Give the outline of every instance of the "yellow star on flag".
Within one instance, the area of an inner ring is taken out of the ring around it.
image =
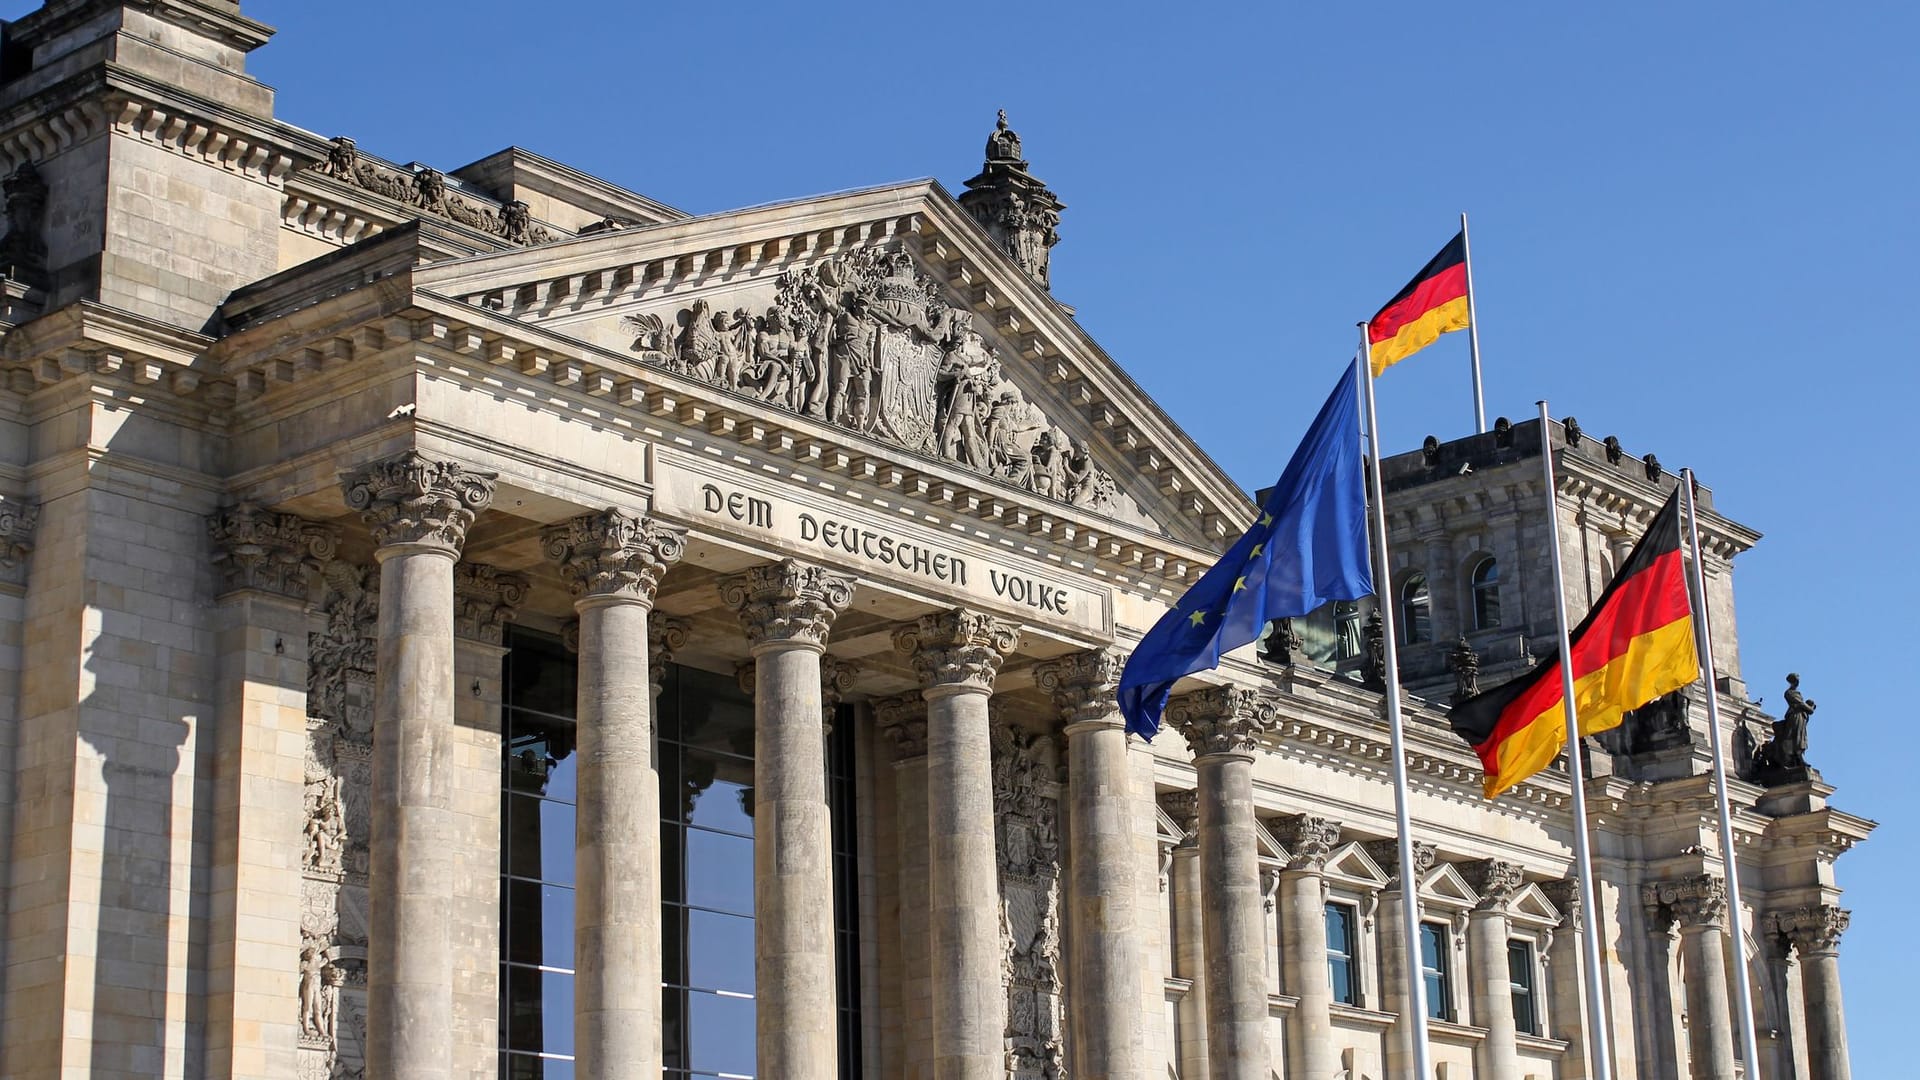
[[[1191,625],[1195,626],[1199,626],[1204,622],[1206,615],[1206,611],[1196,611],[1192,612],[1189,618]]]
[[[1263,527],[1273,525],[1274,519],[1270,513],[1264,513],[1258,525]]]
[[[1256,558],[1262,555],[1264,547],[1264,543],[1260,543],[1255,545],[1250,554],[1250,558]]]
[[[1232,591],[1236,593],[1246,588],[1246,576],[1240,576],[1236,581]]]

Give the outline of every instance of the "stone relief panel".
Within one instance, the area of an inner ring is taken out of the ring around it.
[[[311,634],[303,834],[302,944],[298,985],[300,1080],[359,1080],[363,1077],[367,974],[367,879],[370,855],[371,746],[378,570],[336,560],[324,564],[318,609],[324,628]]]
[[[1058,748],[1050,738],[1020,729],[996,717],[992,738],[996,843],[1002,904],[1003,978],[1007,991],[1007,1025],[1005,1031],[1005,1074],[1008,1080],[1061,1080],[1067,1076],[1062,971],[1064,963],[1060,928],[1061,870],[1058,804],[1060,793]]]
[[[539,244],[558,239],[551,231],[532,222],[528,204],[517,199],[495,209],[449,190],[444,173],[428,167],[413,173],[379,164],[361,156],[353,139],[343,136],[333,138],[327,158],[312,165],[313,169],[354,186],[521,245]]]
[[[832,423],[984,474],[1062,503],[1108,513],[1120,508],[1121,494],[1112,475],[1009,379],[997,350],[974,328],[971,313],[951,308],[906,251],[870,247],[786,272],[776,281],[772,305],[758,312],[742,307],[719,312],[703,298],[672,314],[627,315],[620,323],[640,360],[809,418]]]

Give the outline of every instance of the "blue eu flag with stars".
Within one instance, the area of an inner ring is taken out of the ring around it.
[[[1373,593],[1366,534],[1366,503],[1357,412],[1358,364],[1354,364],[1336,386],[1263,505],[1258,520],[1139,642],[1124,668],[1117,691],[1127,730],[1150,740],[1157,733],[1172,685],[1184,675],[1216,667],[1223,654],[1255,641],[1271,620],[1304,616],[1331,600],[1353,600]]]

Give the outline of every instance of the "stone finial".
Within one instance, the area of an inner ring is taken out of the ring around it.
[[[1482,859],[1459,864],[1458,868],[1462,876],[1480,897],[1474,909],[1480,911],[1503,911],[1524,886],[1524,870],[1519,864],[1496,859]]]
[[[1480,657],[1463,633],[1453,649],[1448,655],[1447,661],[1455,676],[1455,688],[1451,703],[1455,705],[1479,693],[1479,681]]]
[[[0,498],[0,571],[11,571],[19,568],[33,549],[33,536],[40,513],[40,504]]]
[[[917,622],[898,628],[893,635],[894,650],[909,659],[923,687],[953,686],[990,691],[1002,663],[1018,644],[1018,628],[990,615],[963,608],[956,608],[918,618]]]
[[[455,565],[454,579],[456,636],[491,645],[503,644],[505,623],[515,618],[518,609],[525,601],[531,583],[525,575],[504,571],[489,565],[463,561]]]
[[[431,460],[416,452],[409,451],[343,474],[341,480],[347,506],[359,512],[371,530],[376,546],[415,545],[437,547],[457,555],[476,514],[492,503],[496,474],[471,471],[454,462]]]
[[[986,146],[982,172],[965,183],[966,189],[957,200],[1017,267],[1043,288],[1050,288],[1050,250],[1059,240],[1057,228],[1064,205],[1045,183],[1031,174],[1022,154],[1020,137],[1009,126],[1003,109]]]
[[[267,511],[247,501],[208,516],[207,520],[216,566],[222,571],[223,591],[254,589],[298,600],[308,599],[313,576],[337,551],[339,537],[336,529],[294,515]],[[9,530],[6,513],[0,509],[0,535],[10,538],[18,532],[18,525]],[[37,515],[37,507],[27,507],[27,512]],[[30,518],[25,525],[30,532],[32,525]]]
[[[1643,903],[1650,909],[1661,907],[1683,926],[1722,926],[1727,912],[1728,892],[1724,878],[1710,874],[1697,874],[1673,880],[1649,883],[1642,886]]]
[[[1563,879],[1542,883],[1541,889],[1562,916],[1559,928],[1577,931],[1582,928],[1584,922],[1583,903],[1577,879]]]
[[[1240,687],[1223,686],[1207,688],[1171,698],[1166,711],[1167,720],[1184,735],[1195,758],[1225,754],[1250,755],[1256,747],[1258,736],[1273,729],[1277,716],[1277,703],[1256,691]]]
[[[1815,953],[1825,953],[1837,950],[1840,938],[1850,926],[1851,912],[1833,905],[1819,904],[1773,912],[1768,916],[1767,925],[1774,932],[1789,941],[1802,958]]]
[[[822,650],[836,616],[851,603],[854,579],[808,563],[785,559],[751,567],[746,572],[722,579],[718,587],[723,603],[736,610],[751,647],[785,641]]]
[[[915,692],[873,701],[872,706],[878,726],[894,745],[897,762],[924,757],[927,751],[927,706],[924,696]]]
[[[1287,869],[1316,872],[1322,871],[1333,850],[1340,842],[1340,823],[1330,818],[1308,814],[1294,814],[1272,819],[1271,828],[1272,835],[1286,850],[1290,857]]]
[[[1116,727],[1121,725],[1117,699],[1117,684],[1126,659],[1125,654],[1114,648],[1103,648],[1076,653],[1034,666],[1035,685],[1042,691],[1051,695],[1068,727],[1081,723],[1102,723]]]
[[[571,594],[578,600],[592,598],[635,600],[651,604],[665,571],[684,555],[686,530],[614,508],[578,516],[542,531],[542,544],[548,557],[558,562]]]
[[[1400,888],[1400,872],[1398,842],[1394,837],[1366,842],[1362,847],[1387,876],[1386,890],[1392,891]],[[1437,859],[1437,846],[1429,842],[1412,841],[1415,882],[1433,869]]]
[[[1377,605],[1369,612],[1363,627],[1365,654],[1362,669],[1362,683],[1369,689],[1384,693],[1387,683],[1387,665],[1383,618],[1381,608]]]

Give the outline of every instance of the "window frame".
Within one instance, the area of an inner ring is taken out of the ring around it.
[[[1529,934],[1509,934],[1506,947],[1509,991],[1515,1029],[1519,1035],[1540,1037],[1545,1029],[1545,1017],[1543,1008],[1540,954],[1537,941]],[[1527,980],[1525,984],[1514,982],[1512,976],[1515,969],[1516,951],[1524,957],[1523,970]],[[1523,997],[1527,1005],[1526,1023],[1520,1013],[1520,1003]]]
[[[1359,905],[1343,898],[1328,898],[1323,904],[1322,935],[1327,941],[1326,954],[1329,971],[1329,988],[1333,1003],[1354,1008],[1365,1008],[1365,994],[1360,975],[1360,929],[1361,911]],[[1331,943],[1332,932],[1331,915],[1336,908],[1344,913],[1346,948],[1344,952],[1336,952]],[[1339,997],[1335,975],[1337,961],[1345,961],[1350,1000]]]
[[[1471,620],[1474,631],[1494,630],[1502,626],[1501,584],[1499,559],[1491,554],[1483,554],[1473,559],[1467,579]]]
[[[1426,573],[1417,571],[1405,577],[1399,592],[1402,644],[1410,646],[1432,643],[1434,639],[1432,593],[1431,581]],[[1417,603],[1413,592],[1417,585],[1419,590]],[[1416,606],[1420,613],[1419,618],[1414,617]]]
[[[1427,992],[1427,1014],[1429,1019],[1455,1023],[1458,1015],[1455,1000],[1455,968],[1451,954],[1456,936],[1449,921],[1423,918],[1421,922],[1422,938],[1417,956],[1413,958],[1420,966],[1423,985]],[[1425,960],[1425,932],[1430,928],[1438,932],[1438,969],[1429,967]]]

